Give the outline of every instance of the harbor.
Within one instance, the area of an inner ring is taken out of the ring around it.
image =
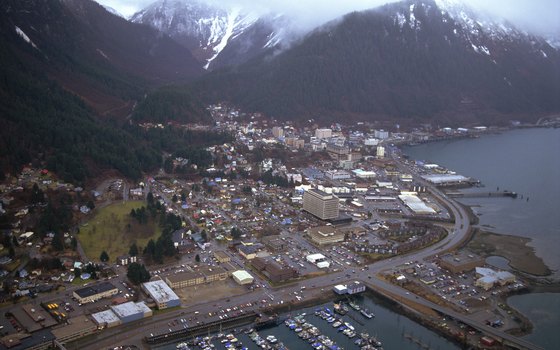
[[[351,301],[355,307],[359,307],[360,311],[350,307],[347,300],[338,303],[328,302],[281,314],[276,323],[260,329],[254,329],[254,324],[207,334],[204,342],[202,336],[179,339],[174,342],[152,348],[160,350],[176,349],[178,344],[184,342],[191,349],[288,349],[293,350],[316,349],[320,350],[353,349],[373,350],[378,349],[421,349],[417,343],[422,342],[426,349],[459,349],[458,346],[425,327],[398,313],[379,300],[367,297],[360,297]],[[337,304],[348,309],[344,315],[334,311]],[[375,316],[368,318],[361,313],[362,309]],[[411,333],[417,341],[411,341]]]

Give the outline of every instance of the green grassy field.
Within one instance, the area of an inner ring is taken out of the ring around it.
[[[87,224],[80,226],[80,233],[77,235],[81,245],[89,259],[95,261],[99,261],[100,254],[104,250],[109,254],[110,262],[114,262],[117,256],[127,254],[132,243],[136,242],[140,249],[146,246],[147,242],[151,239],[157,239],[161,233],[161,229],[151,219],[146,225],[141,225],[129,215],[131,210],[139,208],[145,204],[143,201],[130,201],[125,203],[116,203],[100,209],[96,211],[95,215]]]

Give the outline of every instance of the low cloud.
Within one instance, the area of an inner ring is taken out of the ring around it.
[[[311,29],[331,20],[353,11],[359,11],[379,6],[394,1],[388,0],[263,0],[259,1],[249,0],[198,0],[224,7],[238,6],[246,9],[250,9],[261,14],[272,13],[281,13],[291,18],[294,22],[296,29],[305,30]],[[507,19],[521,28],[539,33],[560,33],[560,1],[556,0],[464,0],[462,2],[475,8]],[[126,17],[130,16],[154,2],[153,0],[98,0],[99,3],[113,8]],[[445,0],[456,2],[458,0]],[[187,1],[197,1],[195,0],[183,0]]]

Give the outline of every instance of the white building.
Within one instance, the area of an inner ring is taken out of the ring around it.
[[[173,291],[164,281],[160,280],[155,280],[157,281],[147,282],[142,284],[143,289],[154,301],[157,305],[158,309],[163,309],[178,306],[180,306],[180,300],[178,296]]]
[[[361,169],[355,169],[351,172],[357,177],[363,179],[369,179],[374,178],[376,177],[376,173],[372,171],[368,171]]]
[[[238,284],[243,285],[250,284],[254,282],[254,278],[247,271],[243,270],[239,270],[232,273],[233,280],[234,279]]]
[[[333,180],[351,179],[351,175],[349,172],[341,170],[329,170],[325,172],[325,176],[330,179]]]
[[[376,153],[377,158],[381,159],[385,157],[385,148],[382,146],[377,146]]]
[[[382,129],[380,130],[375,130],[374,133],[375,138],[383,140],[386,139],[388,139],[389,136],[389,132]]]
[[[324,128],[320,129],[316,129],[315,132],[315,136],[317,139],[321,139],[328,138],[332,137],[332,130],[329,128]]]

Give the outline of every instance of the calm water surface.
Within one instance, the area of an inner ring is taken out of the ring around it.
[[[554,272],[554,278],[559,279],[560,275],[560,166],[560,129],[525,129],[510,131],[496,135],[486,135],[479,138],[426,144],[407,148],[403,151],[412,158],[437,163],[466,176],[474,177],[482,182],[484,189],[471,189],[470,191],[505,189],[513,191],[523,195],[523,199],[496,198],[475,198],[460,200],[466,204],[471,205],[480,218],[480,224],[490,226],[493,232],[512,234],[531,238],[537,254]],[[534,332],[525,338],[547,349],[560,349],[560,294],[547,293],[545,294],[529,294],[510,297],[508,302],[530,318],[534,325]],[[506,265],[507,261],[494,256],[490,262],[496,265]]]

